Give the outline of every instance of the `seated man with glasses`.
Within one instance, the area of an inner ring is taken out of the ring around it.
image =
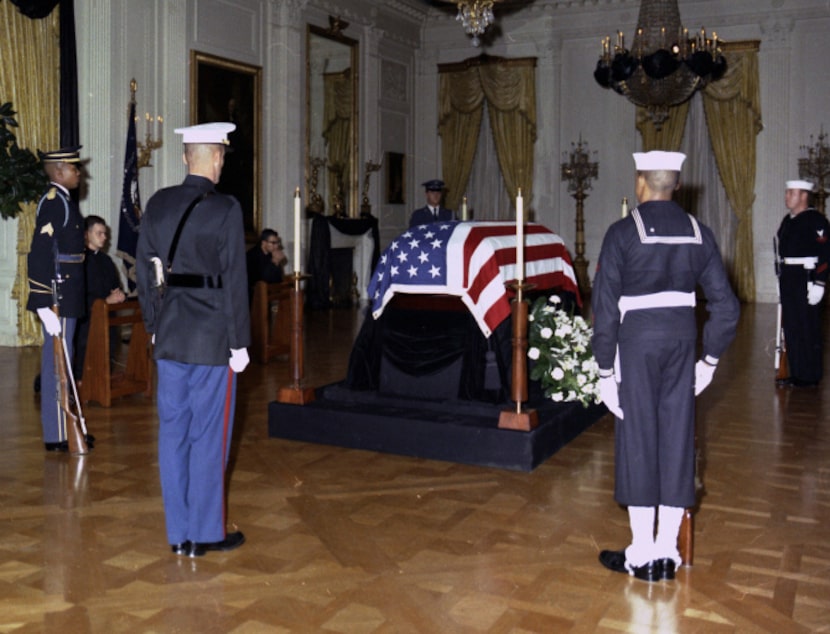
[[[248,250],[246,255],[249,292],[249,299],[253,298],[253,288],[258,281],[269,283],[281,282],[283,278],[283,268],[287,261],[279,234],[271,229],[264,229],[260,236],[259,243]]]

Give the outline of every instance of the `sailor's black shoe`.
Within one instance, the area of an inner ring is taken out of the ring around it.
[[[638,567],[627,565],[626,558],[624,550],[618,551],[602,550],[599,555],[599,560],[602,565],[613,571],[631,575],[638,579],[649,582],[656,582],[663,578],[663,559],[655,560]]]

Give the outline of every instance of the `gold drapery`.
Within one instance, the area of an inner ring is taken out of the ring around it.
[[[652,122],[647,109],[642,107],[636,107],[636,126],[642,137],[644,151],[660,150],[669,151],[678,151],[682,142],[690,104],[688,100],[674,107],[669,108],[667,120],[662,124],[662,128],[658,131]]]
[[[754,301],[755,295],[752,209],[755,198],[754,192],[756,176],[756,137],[762,128],[758,64],[759,41],[729,43],[722,46],[727,62],[727,70],[723,78],[708,85],[703,92],[703,103],[713,151],[727,197],[738,219],[735,250],[734,275],[738,298],[743,301]]]
[[[707,85],[702,92],[704,108],[709,135],[720,177],[730,204],[738,220],[735,242],[735,259],[732,272],[739,300],[749,302],[755,299],[754,258],[752,218],[756,165],[756,137],[762,128],[760,105],[758,62],[759,41],[722,43],[721,47],[727,60],[727,70],[724,77]],[[637,108],[636,125],[642,136],[644,150],[661,149],[674,152],[680,148],[690,103],[686,102],[669,109],[669,118],[659,132],[655,130],[644,108]]]
[[[442,153],[443,177],[447,186],[446,207],[458,209],[471,172],[481,123],[483,102],[486,101],[500,166],[509,196],[515,198],[521,186],[525,200],[532,201],[534,166],[533,148],[536,138],[535,58],[508,59],[482,56],[457,64],[439,65],[439,134],[442,139]]]
[[[0,86],[2,90],[0,102],[11,101],[17,114],[15,118],[20,126],[14,130],[19,147],[34,149],[56,148],[59,140],[60,54],[59,9],[54,10],[47,18],[35,20],[22,16],[11,2],[0,2],[0,22],[4,36],[0,41]],[[25,308],[28,297],[28,280],[27,259],[34,227],[36,204],[26,204],[18,216],[17,255],[17,271],[11,297],[18,301],[18,343],[22,345],[35,345],[43,342],[39,319]]]
[[[324,124],[323,135],[327,145],[327,164],[329,168],[328,183],[328,209],[335,211],[335,199],[341,194],[340,201],[344,206],[349,199],[348,190],[351,171],[350,158],[351,142],[351,119],[353,95],[350,68],[336,73],[325,73],[324,78]]]

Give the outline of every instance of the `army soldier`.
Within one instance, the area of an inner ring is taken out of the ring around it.
[[[66,412],[62,410],[57,395],[53,336],[60,336],[64,338],[71,360],[73,339],[77,320],[85,314],[84,237],[84,221],[77,204],[70,196],[70,192],[79,186],[81,176],[79,152],[81,145],[53,151],[37,152],[51,183],[38,203],[34,232],[27,260],[29,289],[27,309],[36,312],[42,323],[45,341],[41,355],[41,420],[46,451],[68,452]],[[92,437],[87,437],[87,444],[91,448]],[[58,314],[51,309],[57,302]]]
[[[674,578],[676,568],[681,562],[676,543],[684,509],[695,504],[694,399],[710,382],[719,359],[734,336],[740,307],[731,289],[712,232],[671,200],[685,155],[673,152],[635,153],[637,206],[627,217],[614,223],[606,234],[600,252],[592,298],[594,321],[593,350],[600,368],[600,392],[603,401],[617,418],[615,430],[615,500],[627,507],[633,540],[625,550],[600,552],[600,562],[609,569],[649,581]],[[695,364],[696,330],[696,286],[703,288],[710,317],[704,326],[702,358]]]
[[[184,161],[189,172],[182,184],[160,190],[149,199],[142,221],[136,256],[137,287],[146,329],[153,339],[158,379],[157,401],[159,420],[159,464],[168,540],[174,553],[195,558],[211,550],[233,550],[246,540],[241,531],[227,532],[225,524],[225,473],[232,434],[237,373],[247,367],[250,330],[243,218],[240,204],[235,198],[215,192],[223,167],[228,133],[236,129],[232,123],[208,123],[175,130],[184,137]],[[163,278],[165,289],[160,305],[157,300],[156,270]]]
[[[818,385],[823,375],[821,312],[821,301],[824,295],[830,257],[830,224],[825,216],[811,206],[809,198],[813,189],[813,183],[802,180],[791,180],[786,183],[785,203],[789,213],[783,218],[777,233],[779,288],[784,333],[789,371],[789,377],[778,383],[791,387],[813,387]]]

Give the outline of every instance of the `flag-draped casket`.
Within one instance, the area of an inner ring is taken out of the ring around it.
[[[456,296],[464,303],[486,338],[510,315],[510,300],[515,293],[506,283],[517,279],[516,228],[513,222],[445,222],[416,226],[399,235],[383,252],[372,276],[368,290],[373,318],[378,319],[396,293]],[[525,226],[524,278],[535,290],[556,289],[578,295],[578,286],[569,255],[562,239],[544,226],[531,223]]]
[[[353,347],[345,386],[353,390],[374,390],[384,396],[424,399],[503,402],[510,394],[512,346],[511,309],[510,302],[514,295],[509,283],[517,278],[516,236],[514,222],[447,222],[416,226],[399,235],[383,252],[372,275],[368,290],[371,306]],[[575,306],[579,301],[578,288],[570,257],[561,238],[545,227],[532,223],[525,226],[525,282],[535,285],[529,296],[556,293]]]

